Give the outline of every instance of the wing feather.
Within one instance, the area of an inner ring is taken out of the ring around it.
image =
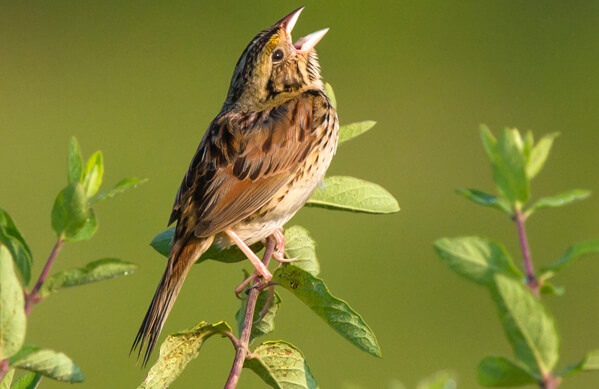
[[[321,92],[304,94],[282,105],[263,112],[245,114],[234,112],[221,113],[211,124],[198,148],[178,192],[169,223],[179,220],[175,239],[182,234],[187,235],[193,231],[197,237],[208,237],[226,229],[256,212],[282,189],[301,167],[310,151],[317,145],[315,128],[323,119],[313,116],[320,115],[322,110],[315,109],[315,104],[323,103],[317,99],[327,99]]]

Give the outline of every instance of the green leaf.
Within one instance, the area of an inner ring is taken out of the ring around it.
[[[567,376],[583,371],[595,371],[599,370],[599,350],[593,350],[586,355],[580,362],[574,365],[570,365],[563,370],[557,373],[557,375],[562,377]]]
[[[577,243],[570,246],[557,262],[543,269],[543,271],[548,272],[556,272],[560,270],[570,264],[576,259],[583,256],[590,254],[599,253],[599,240],[591,240]]]
[[[435,242],[434,247],[437,253],[445,265],[463,277],[479,284],[488,285],[494,283],[494,274],[503,274],[515,279],[521,279],[523,276],[516,266],[512,262],[511,258],[503,246],[498,243],[479,237],[473,237],[443,238]]]
[[[325,92],[330,101],[332,105],[335,109],[337,108],[337,104],[335,95],[334,91],[332,87],[329,83],[325,83],[324,88],[325,86]]]
[[[456,373],[449,371],[439,371],[431,376],[424,379],[419,382],[416,389],[457,389],[457,382]]]
[[[511,344],[517,359],[527,366],[528,370],[539,376],[543,376],[553,369],[558,360],[559,354],[559,339],[554,320],[542,304],[526,287],[522,282],[514,280],[498,273],[495,277],[495,286],[490,288],[491,294],[497,305],[500,318],[508,339]]]
[[[274,319],[277,312],[280,306],[281,300],[279,294],[275,292],[272,296],[272,300],[262,319],[260,319],[260,313],[264,308],[269,297],[269,292],[268,289],[259,294],[257,300],[253,318],[253,323],[250,338],[250,343],[257,337],[266,335],[274,331],[275,326]],[[242,300],[240,309],[236,313],[236,319],[238,327],[238,333],[241,334],[244,320],[245,312],[247,305],[247,299]]]
[[[84,379],[84,375],[77,365],[68,357],[62,353],[32,345],[25,345],[19,352],[11,357],[9,362],[11,366],[24,369],[36,373],[40,374],[59,381],[73,382],[82,382]]]
[[[133,177],[131,178],[126,178],[117,183],[112,189],[97,196],[89,201],[89,205],[92,205],[102,200],[109,199],[126,192],[132,189],[134,189],[147,182],[149,180],[146,178],[137,178]]]
[[[99,150],[91,156],[87,162],[83,180],[83,187],[87,198],[90,198],[96,194],[102,182],[103,172],[104,171],[102,154]]]
[[[562,296],[565,292],[565,288],[562,286],[556,286],[553,284],[545,281],[541,286],[540,291],[541,294],[550,295]]]
[[[68,163],[68,180],[69,184],[80,183],[82,182],[83,164],[83,158],[82,158],[80,146],[76,138],[73,136],[70,141],[68,152],[67,165]]]
[[[478,383],[483,386],[488,387],[510,387],[521,386],[529,384],[535,384],[539,381],[540,377],[527,371],[525,368],[503,357],[489,356],[480,361],[478,368]]]
[[[215,243],[195,262],[198,264],[206,260],[213,260],[225,263],[233,263],[242,261],[248,259],[235,244],[228,248],[224,249],[219,248]],[[166,230],[160,233],[154,238],[150,244],[158,253],[168,258],[169,252],[175,229],[174,227]],[[255,243],[249,247],[257,254],[263,249],[263,243]]]
[[[321,187],[317,188],[305,205],[332,209],[336,209],[367,213],[391,213],[399,211],[399,205],[393,196],[386,190],[379,185],[351,177],[341,176],[334,176],[325,178]]]
[[[10,389],[10,388],[13,378],[15,371],[15,369],[10,369],[4,376],[2,380],[0,382],[0,389]]]
[[[4,209],[0,208],[0,243],[6,246],[12,257],[22,279],[24,284],[26,285],[30,282],[31,276],[31,268],[33,260],[31,252],[25,240],[14,223],[11,217]]]
[[[338,143],[341,143],[356,137],[360,135],[369,130],[376,125],[376,121],[367,120],[369,121],[362,121],[340,126],[339,129],[339,136]]]
[[[36,373],[29,373],[19,378],[21,379],[16,381],[12,387],[12,389],[33,389],[37,388],[41,380],[42,376]]]
[[[285,237],[285,256],[288,258],[295,258],[292,264],[308,272],[314,276],[318,275],[320,271],[320,266],[315,252],[316,243],[305,228],[300,226],[293,226],[286,229],[284,233]]]
[[[81,184],[75,183],[68,186],[59,193],[56,199],[52,212],[52,227],[59,237],[62,235],[68,240],[76,236],[85,225],[89,217],[89,209],[87,205],[87,200],[85,193]]]
[[[500,197],[488,194],[484,192],[474,189],[467,189],[461,188],[457,190],[457,193],[479,205],[485,206],[497,209],[507,214],[511,217],[513,213],[509,203],[504,199]]]
[[[346,302],[333,296],[324,283],[322,279],[315,277],[308,272],[292,265],[286,265],[277,269],[273,275],[273,280],[290,291],[303,302],[332,328],[347,340],[360,349],[374,356],[381,357],[381,352],[375,335],[359,314],[354,311]]]
[[[504,129],[497,140],[496,151],[496,158],[493,163],[494,180],[497,185],[498,189],[512,205],[519,203],[524,203],[528,200],[530,193],[530,185],[526,173],[526,163],[521,146],[522,140],[516,129]]]
[[[523,140],[523,153],[526,161],[529,161],[530,157],[530,155],[534,146],[534,139],[533,134],[531,130],[528,130]]]
[[[90,207],[88,210],[88,216],[82,228],[77,232],[69,237],[68,240],[72,242],[77,241],[81,241],[90,240],[95,234],[98,228],[98,224],[97,219],[95,215],[95,211]]]
[[[480,126],[481,140],[485,151],[492,165],[493,165],[496,159],[498,158],[497,153],[497,141],[490,130],[486,125],[482,124]]]
[[[244,362],[244,367],[253,371],[264,380],[264,382],[273,388],[282,389],[317,389],[318,385],[315,379],[314,379],[302,353],[295,346],[283,341],[271,341],[263,343],[256,348]]]
[[[590,196],[591,192],[587,190],[575,189],[570,191],[553,196],[549,197],[544,197],[540,199],[532,206],[526,211],[526,216],[528,216],[534,212],[535,210],[550,207],[554,208],[563,206],[571,204],[585,199]]]
[[[137,269],[137,265],[117,259],[109,258],[92,261],[83,268],[68,270],[54,274],[47,279],[43,285],[39,294],[42,298],[62,288],[66,288],[95,282],[132,274]]]
[[[18,352],[24,342],[26,330],[26,317],[24,309],[24,302],[23,291],[14,270],[13,260],[7,248],[0,244],[0,361]]]
[[[541,138],[537,144],[533,147],[530,153],[526,167],[526,173],[528,178],[531,179],[535,177],[539,173],[548,157],[550,151],[554,140],[560,134],[556,132],[556,133],[549,134]]]
[[[225,332],[231,332],[231,327],[224,321],[213,324],[202,322],[190,329],[169,335],[161,346],[158,359],[148,373],[145,379],[138,387],[138,389],[158,389],[167,388],[182,372],[185,368],[198,354],[205,340],[216,334],[222,334]]]

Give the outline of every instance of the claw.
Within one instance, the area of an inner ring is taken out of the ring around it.
[[[275,252],[277,253],[273,253],[272,257],[276,260],[283,263],[289,263],[294,261],[298,259],[298,257],[290,258],[285,258],[282,253]]]

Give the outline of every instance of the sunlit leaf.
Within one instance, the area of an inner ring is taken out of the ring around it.
[[[161,346],[158,359],[150,370],[138,389],[158,389],[167,388],[182,372],[185,368],[198,354],[205,341],[213,335],[231,331],[231,327],[226,323],[222,321],[214,324],[209,324],[203,321],[193,328],[180,332],[169,335]]]
[[[466,189],[462,188],[457,190],[457,193],[479,205],[485,206],[497,209],[511,216],[513,215],[510,205],[506,200],[500,197],[493,195],[488,194],[484,192],[474,189]]]
[[[496,158],[493,163],[494,180],[499,190],[511,204],[524,203],[528,200],[530,193],[530,185],[526,173],[526,162],[521,147],[522,139],[516,129],[504,129],[501,133],[497,140],[496,151]]]
[[[296,225],[285,229],[285,256],[288,258],[294,258],[293,265],[298,267],[306,271],[315,276],[319,275],[320,267],[315,251],[316,243],[305,228]]]
[[[501,274],[495,274],[495,287],[490,288],[491,294],[497,305],[500,318],[508,339],[518,360],[524,364],[531,373],[542,376],[550,372],[558,361],[559,353],[559,339],[554,320],[548,311],[522,282],[505,276]]]
[[[83,159],[81,153],[80,145],[75,137],[72,137],[69,145],[67,162],[68,168],[68,180],[69,184],[78,183],[82,183],[83,169]]]
[[[543,269],[546,272],[555,272],[559,271],[580,257],[591,254],[599,253],[599,239],[597,240],[593,240],[576,243],[570,246],[566,251],[560,258],[560,259],[553,264]]]
[[[18,379],[13,385],[11,389],[36,389],[41,381],[42,377],[40,374],[34,373],[28,373]]]
[[[257,337],[266,335],[272,332],[275,327],[274,318],[280,306],[281,299],[278,293],[274,292],[274,294],[270,295],[268,290],[265,290],[258,295],[253,317],[253,323],[250,338],[250,343]],[[245,312],[247,305],[247,299],[243,300],[240,308],[235,315],[238,327],[238,333],[241,334],[244,320]],[[268,302],[269,305],[265,313],[260,320],[260,314]]]
[[[84,190],[85,194],[88,199],[95,195],[101,185],[104,171],[102,154],[99,150],[91,156],[87,162],[86,167],[84,172],[83,185]]]
[[[31,252],[25,240],[21,234],[8,213],[4,210],[0,208],[0,244],[3,244],[9,251],[25,286],[29,284],[31,277],[31,268],[33,260]]]
[[[526,167],[526,173],[529,179],[533,178],[539,173],[543,166],[546,161],[550,151],[554,140],[560,133],[553,133],[542,137],[533,148],[530,153]]]
[[[68,270],[54,274],[47,279],[43,285],[39,293],[40,297],[44,297],[62,288],[66,288],[95,282],[131,274],[137,269],[137,265],[117,259],[109,258],[92,261],[83,268]]]
[[[112,198],[128,191],[134,189],[148,181],[148,178],[137,178],[133,177],[131,178],[126,178],[117,183],[112,189],[97,196],[89,201],[89,204],[92,205],[103,200]]]
[[[362,350],[380,358],[381,354],[375,335],[359,314],[354,311],[346,302],[333,296],[324,283],[322,279],[315,277],[308,272],[292,265],[286,265],[276,270],[273,276],[273,280],[290,291],[303,302],[337,332],[347,340]]]
[[[15,371],[15,369],[11,369],[7,371],[3,378],[0,382],[0,389],[10,389],[13,378]]]
[[[498,158],[497,153],[497,141],[490,130],[485,124],[480,124],[480,130],[481,140],[485,151],[492,165],[497,158]]]
[[[0,361],[17,353],[23,344],[26,332],[26,317],[24,309],[24,300],[23,291],[14,270],[13,260],[7,248],[0,244]]]
[[[325,92],[330,101],[332,105],[335,109],[337,108],[337,104],[335,95],[334,91],[332,87],[329,83],[325,83]]]
[[[369,130],[376,125],[376,121],[367,120],[369,121],[362,121],[340,126],[339,129],[339,138],[338,142],[341,143],[356,137],[360,135]]]
[[[544,197],[540,199],[530,207],[527,211],[527,217],[535,211],[535,210],[550,207],[554,208],[563,206],[571,204],[585,199],[590,196],[591,192],[587,190],[575,189],[570,191],[553,196],[549,197]]]
[[[74,183],[69,185],[58,194],[52,212],[52,227],[58,236],[64,235],[67,240],[76,236],[85,225],[89,216],[89,209],[87,204],[87,200],[82,185],[78,183]]]
[[[483,386],[488,387],[510,387],[521,386],[529,384],[535,384],[539,381],[540,377],[526,370],[526,368],[503,357],[489,356],[480,361],[478,368],[478,383]]]
[[[599,371],[599,350],[593,350],[586,355],[580,362],[574,365],[570,365],[563,370],[556,374],[559,376],[567,376],[583,371]]]
[[[353,177],[340,176],[326,177],[323,183],[313,194],[306,205],[310,206],[359,212],[370,213],[390,213],[399,211],[399,205],[393,196],[386,190],[379,185],[358,179]]]
[[[98,224],[95,212],[92,208],[88,208],[88,216],[83,226],[79,231],[72,235],[68,237],[68,240],[72,242],[77,241],[81,241],[90,240],[95,234],[98,228]]]
[[[522,279],[522,274],[513,263],[509,255],[503,246],[499,244],[480,237],[473,237],[443,238],[435,242],[434,247],[437,253],[447,267],[464,277],[479,284],[488,285],[494,283],[494,274],[503,274],[515,279]]]
[[[313,377],[302,353],[295,346],[283,341],[270,341],[261,344],[254,350],[250,357],[245,360],[244,367],[253,371],[262,378],[264,382],[273,388],[282,389],[314,389],[318,388],[318,384]]]
[[[79,368],[69,357],[62,353],[32,345],[25,345],[19,352],[10,358],[10,365],[14,367],[21,368],[60,381],[73,382],[81,382],[85,379],[82,372]]]

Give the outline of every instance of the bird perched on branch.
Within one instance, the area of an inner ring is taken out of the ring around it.
[[[256,268],[254,275],[268,281],[273,277],[249,246],[270,236],[277,238],[277,251],[273,258],[283,260],[284,237],[280,229],[305,203],[322,180],[336,149],[338,138],[338,121],[336,112],[323,90],[318,59],[314,47],[329,30],[323,29],[292,42],[291,33],[303,7],[294,11],[257,35],[248,45],[237,62],[226,99],[220,112],[209,126],[184,177],[176,197],[169,223],[177,222],[167,266],[131,350],[139,348],[138,358],[147,345],[143,361],[145,366],[157,341],[158,336],[191,267],[213,243],[223,248],[235,244],[241,249]]]

